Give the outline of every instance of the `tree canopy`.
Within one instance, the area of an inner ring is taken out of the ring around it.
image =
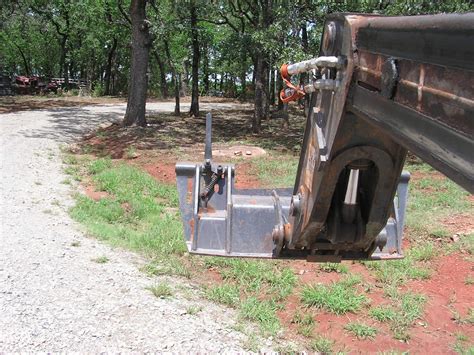
[[[149,95],[162,97],[192,95],[191,114],[197,116],[199,112],[198,97],[202,95],[237,97],[255,102],[253,130],[259,132],[261,120],[269,116],[269,106],[276,103],[275,89],[280,83],[275,71],[281,64],[314,57],[318,52],[323,22],[326,15],[335,12],[376,13],[390,15],[409,15],[444,12],[460,12],[473,10],[472,2],[459,0],[443,1],[423,0],[407,1],[373,0],[351,1],[311,0],[282,1],[274,0],[181,0],[143,0],[150,37],[147,76]],[[64,77],[67,86],[69,78],[88,80],[95,95],[124,95],[128,93],[132,63],[132,31],[131,0],[2,0],[0,10],[0,70],[19,75],[36,75],[46,77]]]

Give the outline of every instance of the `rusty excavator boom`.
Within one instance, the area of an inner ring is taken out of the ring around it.
[[[310,94],[310,105],[295,184],[292,189],[273,189],[237,190],[234,186],[235,168],[230,164],[212,163],[211,132],[211,115],[207,114],[205,159],[203,163],[177,163],[176,169],[180,208],[189,253],[235,257],[282,258],[338,262],[342,260],[402,258],[402,235],[407,197],[409,174],[402,171],[408,150],[472,193],[474,189],[474,13],[403,17],[389,17],[353,14],[330,15],[325,22],[319,57],[282,67],[281,74],[287,85],[280,95],[285,103]],[[304,72],[309,73],[310,83],[301,88],[291,84],[290,76]]]

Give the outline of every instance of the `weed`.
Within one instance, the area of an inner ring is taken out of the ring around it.
[[[112,166],[112,162],[110,158],[99,158],[101,159],[94,160],[89,163],[88,170],[89,174],[93,175],[98,174],[111,167]]]
[[[466,284],[464,285],[473,285],[474,283],[474,277],[470,275],[468,275],[465,279],[464,283]]]
[[[433,245],[433,243],[429,242],[425,242],[425,243],[414,246],[410,248],[407,254],[409,258],[410,258],[415,261],[429,261],[433,259],[436,255],[436,251]]]
[[[407,225],[412,232],[410,237],[425,237],[429,235],[442,238],[449,235],[443,227],[438,221],[444,216],[457,213],[472,211],[472,207],[468,199],[469,194],[464,190],[453,182],[445,178],[435,177],[431,176],[433,170],[425,164],[411,165],[407,169],[413,172],[421,172],[424,178],[414,179],[410,182],[410,198],[408,202],[407,213]]]
[[[392,330],[396,339],[403,341],[407,341],[410,337],[407,331],[414,321],[422,316],[425,302],[427,298],[423,295],[410,292],[402,294],[396,293],[394,292],[392,296],[395,303],[395,317],[389,320],[390,329]]]
[[[156,284],[152,286],[147,287],[147,289],[151,291],[154,296],[160,298],[166,298],[172,296],[173,294],[171,287],[166,282],[162,282]]]
[[[71,209],[72,217],[85,225],[89,232],[101,239],[107,240],[113,244],[144,252],[150,256],[157,256],[182,254],[186,249],[182,236],[182,225],[176,214],[166,213],[163,206],[158,204],[157,197],[166,201],[168,205],[173,206],[176,202],[176,191],[174,187],[158,183],[150,176],[133,167],[121,166],[106,168],[107,164],[103,161],[94,168],[99,173],[93,175],[93,180],[98,184],[100,189],[109,192],[109,197],[98,201],[79,195],[76,199],[76,206]],[[185,274],[183,269],[179,272]]]
[[[453,252],[456,251],[467,253],[470,255],[474,255],[474,233],[469,233],[471,234],[464,235],[460,238],[458,242],[450,244],[449,251]]]
[[[264,332],[267,332],[271,334],[275,334],[279,330],[281,326],[278,318],[276,314],[278,307],[274,301],[270,300],[258,300],[256,296],[252,296],[247,299],[241,303],[240,308],[240,313],[242,317],[249,320],[258,322]]]
[[[102,264],[109,262],[107,261],[109,261],[108,257],[104,256],[102,256],[98,257],[91,260],[97,263]]]
[[[43,184],[42,183],[38,181],[35,181],[34,184],[39,186]]]
[[[171,254],[168,258],[155,262],[147,264],[140,269],[150,275],[155,275],[153,276],[162,275],[170,275],[181,276],[187,278],[191,278],[191,273],[188,267],[178,258],[172,255]]]
[[[256,168],[259,180],[266,186],[279,187],[288,187],[294,184],[298,163],[298,159],[294,157],[285,155],[279,155],[277,159],[270,159],[267,157],[260,157],[253,160],[252,163]]]
[[[244,349],[254,353],[258,353],[260,349],[260,341],[258,337],[253,333],[251,333],[247,335],[247,339],[245,341],[243,345]]]
[[[55,201],[54,199],[51,203],[51,205],[55,206],[60,207],[62,206],[60,202],[60,201],[55,199]]]
[[[393,321],[397,316],[396,309],[395,311],[392,307],[384,306],[377,306],[379,307],[372,308],[369,312],[370,316],[378,321],[383,322]]]
[[[234,307],[238,305],[240,297],[239,288],[235,285],[227,284],[220,285],[211,287],[206,290],[206,294],[207,298],[215,302],[216,302]]]
[[[317,285],[304,287],[301,299],[303,303],[308,306],[312,306],[326,309],[331,312],[337,314],[344,314],[348,312],[352,312],[355,313],[360,310],[363,304],[367,302],[367,298],[363,294],[359,294],[355,289],[354,286],[361,281],[359,277],[351,276],[338,282],[334,282],[330,285]]]
[[[78,241],[73,241],[71,244],[72,247],[78,247],[82,244]]]
[[[363,262],[364,265],[370,270],[374,271],[376,280],[386,285],[398,286],[404,283],[408,280],[417,280],[428,279],[431,275],[430,270],[426,267],[416,265],[413,259],[408,255],[405,259],[399,260],[391,260],[382,262],[374,261]]]
[[[136,150],[133,146],[129,146],[126,150],[125,155],[127,159],[132,159],[137,157],[138,156]]]
[[[349,270],[347,266],[347,265],[339,263],[325,263],[320,265],[320,270],[327,272],[333,272],[346,274]]]
[[[61,184],[67,185],[71,185],[72,183],[71,179],[67,178],[63,180],[62,179]]]
[[[472,344],[467,344],[465,343],[469,341],[469,337],[461,333],[457,333],[459,334],[456,334],[456,341],[454,345],[453,344],[453,349],[458,353],[464,355],[470,355],[474,354],[474,345]]]
[[[224,280],[231,280],[237,282],[247,293],[260,291],[264,286],[268,286],[267,293],[274,294],[278,300],[283,299],[291,293],[296,282],[296,277],[291,269],[287,268],[278,268],[274,263],[262,261],[254,261],[238,259],[229,259],[222,263],[222,267],[220,272]]]
[[[377,329],[362,323],[358,323],[352,322],[347,324],[344,328],[346,330],[352,333],[359,339],[368,339],[366,338],[372,339],[376,336],[377,332]]]
[[[200,306],[191,305],[186,308],[186,313],[190,315],[195,315],[203,310],[203,308],[204,307]]]
[[[322,337],[323,336],[318,336],[318,337],[314,339],[310,342],[310,346],[311,350],[315,351],[322,354],[329,354],[333,352],[332,350],[334,343],[334,341],[328,338]]]
[[[82,179],[81,175],[80,174],[80,170],[79,166],[73,165],[71,165],[64,168],[64,172],[69,175],[75,180],[77,181],[81,181]]]
[[[315,322],[313,316],[309,314],[302,315],[298,310],[294,315],[292,322],[298,325],[297,332],[302,335],[306,337],[311,337],[314,329]]]

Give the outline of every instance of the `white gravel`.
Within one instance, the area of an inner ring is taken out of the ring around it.
[[[132,253],[112,248],[84,235],[66,211],[73,203],[71,186],[60,183],[67,177],[63,174],[59,147],[99,124],[120,118],[125,109],[125,105],[74,107],[0,114],[0,144],[1,148],[0,169],[1,208],[0,253],[0,352],[25,351],[79,351],[83,352],[178,351],[206,352],[241,351],[246,335],[231,329],[238,316],[232,311],[198,298],[195,287],[180,280],[167,279],[175,289],[175,296],[167,299],[156,298],[146,288],[161,279],[149,278],[138,270],[141,260]],[[173,110],[173,103],[158,103],[147,106],[149,110]],[[186,314],[188,306],[203,307],[202,311],[195,315]],[[111,261],[101,265],[91,260],[104,255]],[[73,246],[74,242],[79,242],[80,246]]]

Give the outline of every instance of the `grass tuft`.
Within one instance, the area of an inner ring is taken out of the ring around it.
[[[373,318],[380,322],[385,322],[392,321],[397,318],[397,314],[396,310],[391,307],[387,306],[376,306],[378,307],[373,308],[369,311],[369,315]]]
[[[171,287],[166,282],[162,282],[156,284],[152,286],[147,287],[148,290],[151,291],[154,296],[158,298],[166,298],[172,296],[173,294]]]
[[[191,305],[186,308],[186,314],[192,315],[196,315],[197,314],[203,310],[203,308],[204,307],[200,306]]]
[[[258,322],[263,331],[272,334],[276,334],[281,327],[280,322],[276,314],[276,311],[278,308],[277,304],[271,300],[258,300],[256,296],[251,296],[241,303],[240,312],[242,317],[249,320]]]
[[[240,294],[239,289],[236,285],[228,284],[222,284],[224,285],[213,286],[207,289],[205,293],[207,298],[215,302],[227,305],[235,308],[238,304],[240,299]]]
[[[104,256],[102,256],[92,259],[91,260],[97,263],[102,264],[107,263],[109,261],[108,257]]]
[[[334,282],[330,285],[316,285],[304,287],[301,296],[302,303],[308,306],[322,308],[336,314],[344,314],[350,312],[357,313],[368,300],[365,295],[359,293],[355,290],[354,286],[361,282],[360,277],[351,275],[340,281]]]
[[[352,333],[359,339],[374,339],[377,333],[377,329],[362,323],[358,323],[352,322],[353,323],[349,323],[343,328],[346,330]]]
[[[325,263],[320,265],[320,270],[327,272],[334,272],[338,273],[347,274],[349,270],[347,266],[347,265],[339,263]]]
[[[315,323],[313,316],[309,314],[302,315],[301,312],[297,311],[294,315],[293,320],[292,318],[292,323],[297,324],[297,330],[298,334],[300,334],[306,337],[311,337],[314,329]]]
[[[322,336],[318,336],[318,337],[314,339],[310,342],[310,346],[311,350],[315,351],[321,354],[329,354],[333,353],[333,349],[334,341],[328,338],[326,338]]]

